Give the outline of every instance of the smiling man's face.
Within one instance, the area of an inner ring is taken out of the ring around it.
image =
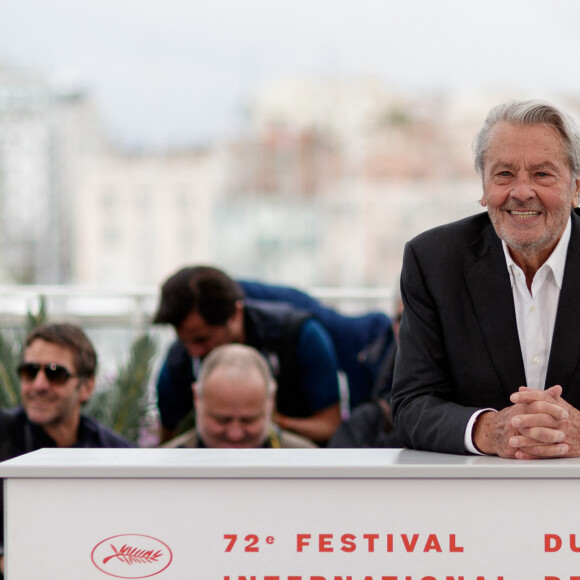
[[[566,226],[572,207],[577,205],[580,180],[573,178],[561,137],[553,127],[542,125],[516,125],[506,122],[497,124],[492,130],[484,164],[482,205],[487,206],[490,218],[499,237],[506,242],[517,263],[521,257],[525,261],[532,259],[541,265],[547,259],[557,244]]]
[[[28,418],[31,422],[48,429],[59,427],[63,425],[77,425],[82,404],[89,399],[94,385],[94,380],[79,378],[76,374],[73,352],[68,348],[37,338],[25,350],[23,362],[40,364],[42,368],[33,378],[21,377],[21,385],[22,403]],[[45,373],[47,365],[57,365],[67,369],[70,376],[64,382],[52,383]]]

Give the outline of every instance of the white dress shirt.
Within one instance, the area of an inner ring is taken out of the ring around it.
[[[527,287],[524,271],[513,261],[506,243],[502,239],[502,244],[511,283],[520,345],[526,377],[526,385],[520,385],[536,389],[544,389],[559,297],[562,284],[568,246],[571,233],[571,219],[569,221],[556,247],[545,263],[540,267],[533,278],[531,290]],[[472,435],[473,426],[478,415],[490,409],[482,409],[472,415],[466,429],[464,442],[467,451],[480,454],[473,444]]]

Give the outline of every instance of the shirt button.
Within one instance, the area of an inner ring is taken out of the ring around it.
[[[534,365],[535,365],[539,364],[540,360],[538,356],[534,356],[536,357],[533,357],[532,361]]]
[[[534,312],[536,308],[535,305],[532,304],[530,308],[530,312]]]

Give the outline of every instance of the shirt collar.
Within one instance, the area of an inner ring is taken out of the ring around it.
[[[571,218],[569,218],[565,229],[557,245],[547,260],[542,267],[546,267],[551,269],[556,283],[561,290],[565,266],[567,251],[571,235]],[[510,274],[510,280],[513,287],[513,274],[514,268],[519,268],[512,258],[506,243],[502,238],[502,245],[508,270]]]

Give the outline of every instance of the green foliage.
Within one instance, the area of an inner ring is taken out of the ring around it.
[[[26,320],[26,333],[28,333],[35,328],[44,324],[48,322],[48,317],[46,299],[45,295],[39,295],[39,303],[38,310],[36,314],[33,313],[31,309],[28,310]]]
[[[125,365],[120,365],[116,379],[110,383],[103,386],[95,392],[85,407],[84,412],[111,428],[137,445],[141,428],[150,409],[150,402],[148,394],[148,383],[152,368],[153,361],[157,350],[156,344],[150,335],[146,334],[137,338],[131,346],[129,359]]]
[[[22,338],[11,338],[6,334],[2,333],[0,336],[0,407],[12,407],[20,404],[20,392],[19,379],[16,368],[20,360],[22,345]]]
[[[0,333],[0,407],[12,407],[20,404],[20,382],[16,368],[21,359],[22,352],[25,335],[37,326],[45,323],[47,319],[46,297],[41,295],[39,299],[38,313],[34,314],[30,308],[27,313],[25,330],[10,333],[6,332]]]

